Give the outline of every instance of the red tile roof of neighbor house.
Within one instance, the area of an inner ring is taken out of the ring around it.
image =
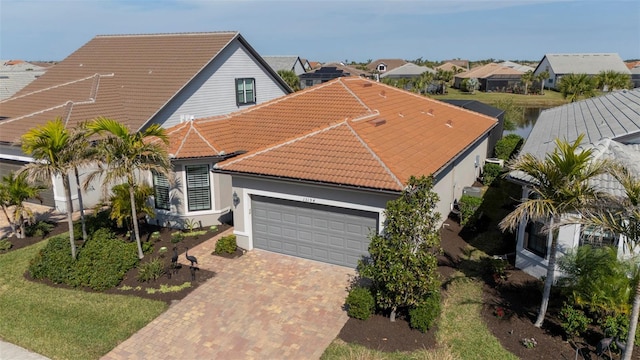
[[[178,159],[224,155],[242,151],[247,152],[215,165],[222,171],[237,172],[396,191],[400,191],[410,176],[436,173],[471,144],[496,125],[496,119],[370,80],[358,78],[339,78],[332,81],[309,88],[233,114],[185,122],[169,129],[170,139],[169,152]]]
[[[40,125],[59,116],[71,126],[101,116],[117,119],[136,131],[147,122],[222,50],[233,40],[242,36],[236,32],[215,32],[211,33],[195,33],[97,36],[10,98],[0,102],[0,117],[8,118],[0,122],[0,142],[12,143],[18,141],[25,130]]]

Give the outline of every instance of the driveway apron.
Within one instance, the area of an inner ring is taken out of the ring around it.
[[[188,252],[198,258],[200,268],[216,272],[215,277],[209,280],[103,357],[107,359],[318,359],[326,348],[337,335],[347,320],[346,312],[342,308],[350,278],[356,273],[352,269],[253,249],[237,259],[227,259],[211,255],[215,242],[213,238]],[[184,262],[184,254],[179,257]]]

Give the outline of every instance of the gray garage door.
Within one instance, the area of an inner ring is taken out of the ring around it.
[[[26,163],[18,161],[10,160],[6,159],[2,159],[0,162],[0,178],[8,175],[11,171],[16,172],[22,168]],[[55,207],[54,195],[52,189],[51,184],[44,184],[49,187],[40,193],[42,200],[42,205],[53,207]],[[40,201],[36,199],[30,199],[26,201],[28,202],[40,204]]]
[[[377,213],[340,208],[258,196],[253,196],[252,204],[253,243],[256,248],[354,268],[361,257],[368,254],[369,234],[377,229],[378,217]]]

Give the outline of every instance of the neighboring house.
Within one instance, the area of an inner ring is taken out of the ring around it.
[[[48,68],[20,60],[0,60],[0,101],[8,98],[12,96],[30,83],[44,74]]]
[[[317,69],[304,74],[300,75],[300,88],[302,89],[326,82],[340,77],[359,76],[365,77],[370,74],[366,71],[357,69],[357,68],[339,63],[328,63]]]
[[[509,61],[504,61],[497,64],[499,64],[499,65],[510,68],[525,73],[529,71],[533,72],[536,68],[526,65],[524,65]]]
[[[465,70],[465,71],[470,69],[470,64],[469,60],[457,59],[452,59],[450,60],[444,60],[443,63],[448,63],[454,65],[458,68],[461,68]]]
[[[165,225],[188,218],[206,225],[215,224],[233,210],[234,231],[239,246],[248,250],[257,248],[346,266],[355,267],[359,258],[367,254],[370,234],[383,230],[385,204],[400,195],[410,176],[435,175],[434,190],[441,198],[435,209],[445,221],[455,200],[461,197],[464,186],[474,184],[486,155],[490,134],[497,124],[497,119],[363,78],[343,77],[233,114],[185,122],[169,129],[177,186],[156,188],[162,199],[156,219]]]
[[[614,71],[630,75],[630,71],[617,53],[577,53],[573,54],[546,54],[539,63],[534,72],[534,77],[542,72],[547,71],[549,76],[545,83],[546,88],[556,89],[559,80],[566,74],[579,74],[596,75],[603,71]]]
[[[230,113],[290,93],[291,89],[267,64],[238,32],[213,32],[209,33],[195,33],[97,36],[10,98],[0,102],[0,171],[3,176],[10,170],[16,170],[33,160],[23,153],[19,144],[21,135],[32,128],[59,117],[70,127],[99,116],[109,117],[125,124],[134,132],[153,124],[169,127],[191,118]],[[45,204],[66,210],[61,180],[56,178],[51,189],[45,193]],[[91,207],[99,201],[101,191],[88,191],[84,200],[87,207]]]
[[[298,76],[305,73],[307,70],[304,63],[302,61],[298,56],[263,56],[263,58],[275,72],[282,70],[288,71],[292,71]]]
[[[465,72],[454,75],[454,82],[453,87],[458,89],[462,88],[462,83],[465,79],[476,78],[479,82],[479,91],[506,92],[510,92],[520,83],[523,72],[495,63],[490,63],[485,65],[477,67]]]
[[[440,101],[442,101],[465,109],[489,116],[490,117],[497,119],[497,124],[491,131],[489,138],[487,149],[486,157],[490,158],[494,157],[494,150],[497,143],[502,137],[504,128],[504,120],[505,110],[500,109],[475,100],[467,100],[445,99]]]
[[[583,148],[594,148],[594,158],[619,160],[633,173],[640,177],[640,89],[619,91],[542,111],[522,149],[520,154],[531,154],[541,159],[554,151],[557,139],[574,142],[580,134],[584,134]],[[542,232],[542,223],[521,223],[517,232],[516,267],[538,278],[546,275],[551,240],[548,235]],[[579,224],[560,227],[558,242],[558,256],[562,256],[572,249],[583,244],[588,244],[597,246],[608,245],[617,246],[620,255],[625,252],[624,241],[609,234],[596,232],[591,229],[581,230]],[[624,195],[621,185],[610,176],[604,174],[593,182],[599,189],[618,196]],[[522,185],[522,198],[529,197],[530,179],[525,173],[511,172],[507,179]]]
[[[421,66],[411,63],[407,63],[391,70],[389,70],[380,75],[381,79],[385,78],[394,79],[406,78],[411,79],[419,77],[424,73],[427,72],[432,74],[436,73],[434,69],[425,66]]]
[[[386,72],[394,69],[408,63],[404,60],[400,59],[379,59],[374,61],[373,61],[367,65],[367,69],[368,69],[370,73],[377,73],[382,74]]]
[[[436,70],[449,71],[453,72],[455,74],[464,72],[468,70],[466,67],[462,67],[458,65],[448,62],[446,62],[441,65],[435,68]]]
[[[305,72],[312,70],[312,68],[311,63],[306,59],[304,58],[300,58],[301,62],[303,65]]]
[[[631,81],[633,85],[633,88],[640,88],[640,62],[637,63],[639,64],[630,69],[631,77]]]

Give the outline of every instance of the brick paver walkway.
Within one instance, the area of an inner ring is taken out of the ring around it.
[[[352,269],[281,255],[255,249],[236,259],[226,259],[210,255],[216,241],[210,240],[188,251],[197,257],[201,268],[217,272],[215,276],[110,352],[102,359],[318,359],[346,322],[347,316],[342,307],[350,277],[355,274]],[[179,257],[184,262],[184,254]]]

